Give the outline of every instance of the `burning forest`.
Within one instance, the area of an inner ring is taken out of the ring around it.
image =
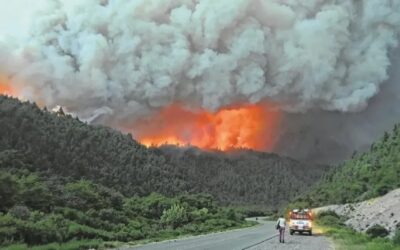
[[[212,0],[124,1],[120,0],[62,1],[39,0],[35,10],[23,12],[18,22],[12,22],[5,13],[1,21],[14,28],[0,32],[0,59],[3,63],[0,67],[0,93],[36,102],[51,109],[59,105],[88,123],[107,125],[131,134],[147,146],[167,144],[191,145],[206,149],[249,148],[264,151],[272,151],[304,159],[312,159],[316,153],[329,156],[321,161],[339,160],[351,154],[354,148],[361,150],[394,123],[399,111],[392,108],[400,103],[400,97],[392,95],[398,88],[398,76],[394,68],[398,61],[397,45],[399,40],[400,2],[389,0],[352,1],[344,0],[331,1],[239,0]],[[331,149],[341,153],[329,158]]]
[[[169,144],[181,146],[191,145],[204,149],[216,149],[224,151],[231,149],[240,148],[259,150],[272,150],[275,142],[280,120],[280,112],[266,104],[261,104],[257,105],[247,105],[235,106],[221,109],[215,112],[210,112],[205,110],[195,111],[184,109],[182,105],[173,105],[164,109],[137,123],[134,129],[140,142],[148,146],[159,146],[165,144]]]

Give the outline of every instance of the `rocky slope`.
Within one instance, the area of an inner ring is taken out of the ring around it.
[[[350,203],[342,205],[332,205],[318,208],[313,210],[317,213],[324,211],[330,210],[335,212],[339,215],[343,216],[347,219],[345,223],[347,225],[358,231],[365,232],[370,227],[377,224],[383,226],[389,231],[391,236],[393,236],[396,229],[400,228],[400,189],[396,189],[381,197],[376,198],[356,203]]]

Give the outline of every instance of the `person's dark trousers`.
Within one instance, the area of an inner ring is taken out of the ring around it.
[[[279,242],[284,243],[284,240],[285,228],[281,227],[280,229],[279,227]]]

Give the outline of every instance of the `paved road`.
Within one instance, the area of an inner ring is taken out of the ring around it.
[[[316,235],[317,236],[295,235],[291,236],[287,234],[286,239],[284,244],[279,243],[276,230],[274,228],[276,222],[268,222],[260,220],[261,224],[250,228],[236,230],[220,233],[191,237],[183,239],[167,241],[158,243],[153,243],[141,246],[126,248],[123,250],[240,250],[244,249],[253,250],[275,249],[320,250],[324,250],[333,249],[328,241],[325,237]]]
[[[294,234],[296,235],[291,236],[287,234],[284,245],[280,243],[276,237],[272,240],[264,242],[248,249],[249,250],[273,250],[277,249],[282,250],[334,250],[333,244],[325,237],[317,234],[312,236],[304,235],[300,235]]]

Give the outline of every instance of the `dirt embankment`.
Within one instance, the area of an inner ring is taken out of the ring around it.
[[[341,205],[334,205],[313,209],[317,213],[323,211],[330,210],[334,211],[338,214],[347,218],[345,224],[353,228],[358,231],[365,232],[370,227],[376,224],[383,226],[390,231],[390,236],[394,235],[396,229],[400,228],[400,188],[392,191],[384,196],[361,202],[357,203],[352,203]]]

